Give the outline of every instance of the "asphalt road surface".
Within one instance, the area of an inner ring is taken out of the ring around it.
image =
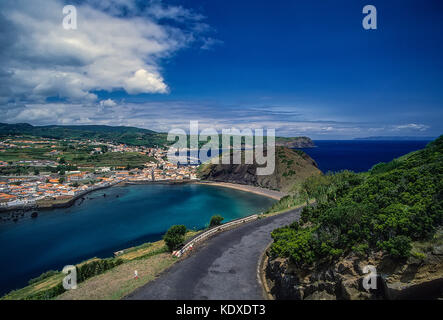
[[[231,300],[254,299],[264,299],[262,286],[259,282],[257,272],[259,260],[263,252],[272,240],[270,234],[273,229],[289,224],[299,218],[301,209],[296,209],[286,213],[255,221],[217,235],[197,247],[191,255],[183,260],[178,262],[156,279],[128,295],[125,299],[150,300],[164,299],[169,300],[193,299],[200,300],[208,299],[215,300],[222,299]]]

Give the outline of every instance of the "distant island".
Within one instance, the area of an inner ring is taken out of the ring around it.
[[[396,141],[431,141],[436,139],[436,137],[422,136],[372,136],[370,137],[354,138],[354,140],[374,140],[381,141],[379,140]]]

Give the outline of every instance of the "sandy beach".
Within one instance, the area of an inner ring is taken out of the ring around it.
[[[195,183],[216,186],[225,187],[243,191],[253,193],[271,198],[276,200],[280,200],[280,199],[288,194],[281,192],[267,189],[248,185],[237,184],[224,182],[202,181],[200,181]]]

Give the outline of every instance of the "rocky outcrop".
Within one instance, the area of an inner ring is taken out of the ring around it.
[[[283,147],[277,147],[275,154],[275,169],[273,173],[269,175],[257,175],[256,172],[259,166],[255,163],[251,164],[231,164],[217,164],[204,164],[200,166],[198,171],[200,179],[210,181],[235,183],[238,184],[245,184],[284,192],[288,192],[294,185],[303,181],[308,177],[312,175],[321,173],[313,159],[303,152]]]
[[[315,145],[313,141],[308,137],[276,137],[276,146],[282,146],[290,148],[310,148],[315,147]]]
[[[379,252],[372,253],[370,256],[364,257],[354,254],[350,254],[336,262],[331,264],[318,265],[310,269],[300,269],[293,266],[287,259],[281,258],[269,259],[265,270],[269,288],[276,299],[335,300],[335,299],[346,300],[389,299],[434,299],[443,297],[443,256],[441,250],[441,245],[435,245],[428,252],[417,257],[413,255],[405,261],[399,261]],[[363,287],[363,278],[368,275],[363,272],[363,268],[368,265],[376,266],[377,276],[377,288],[368,290]]]

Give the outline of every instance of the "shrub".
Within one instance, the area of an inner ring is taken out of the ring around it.
[[[215,215],[211,217],[210,223],[209,227],[212,227],[221,225],[221,222],[225,219],[221,216],[219,215]]]
[[[412,251],[411,254],[411,256],[417,259],[421,260],[425,260],[426,258],[426,254],[422,253],[423,252]]]
[[[179,248],[182,243],[183,243],[185,234],[186,234],[186,227],[183,225],[174,225],[167,231],[163,238],[168,248],[171,252]]]
[[[25,297],[24,300],[48,300],[53,298],[65,292],[65,290],[61,282],[56,285],[46,290],[31,294]]]
[[[301,229],[293,225],[274,230],[271,234],[274,241],[270,249],[271,256],[281,256],[289,258],[295,265],[299,266],[312,264],[315,260],[316,256],[314,248],[315,242],[312,228]]]
[[[86,263],[77,268],[77,279],[78,283],[85,281],[87,279],[100,274],[117,266],[124,262],[120,259],[107,258],[109,259],[102,259],[94,260],[88,263]]]
[[[388,240],[381,243],[379,245],[382,249],[386,251],[392,256],[395,258],[406,258],[410,255],[411,245],[411,240],[410,238],[406,236],[400,235]]]

